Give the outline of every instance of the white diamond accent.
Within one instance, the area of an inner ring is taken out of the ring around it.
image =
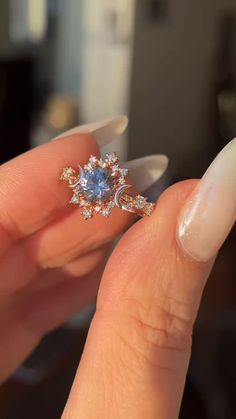
[[[119,170],[119,166],[120,165],[116,164],[112,166],[112,171],[114,172],[118,172]]]
[[[86,209],[82,211],[83,218],[86,220],[87,219],[92,218],[92,212],[88,209]]]
[[[156,206],[152,203],[147,203],[144,209],[146,214],[149,216],[151,215],[155,207]]]
[[[144,208],[144,207],[146,204],[146,198],[143,197],[139,195],[135,198],[135,204],[136,208],[140,209]]]
[[[110,154],[106,154],[106,159],[107,159],[109,163],[113,164],[117,162],[118,162],[118,158],[116,154],[117,153],[112,153]]]
[[[104,210],[103,208],[102,215],[107,218],[108,218],[110,214],[110,209],[109,208],[105,208]]]
[[[104,162],[102,158],[100,158],[100,160],[98,162],[101,167],[102,167]]]
[[[70,203],[74,204],[78,204],[79,202],[79,196],[76,194],[74,194],[71,199],[70,202]]]
[[[114,201],[110,201],[107,206],[109,209],[116,207],[115,206],[115,205]]]
[[[126,181],[125,181],[124,177],[120,177],[119,179],[119,183],[120,185],[124,185]]]
[[[101,208],[101,206],[97,205],[94,207],[94,211],[97,213],[100,212]]]
[[[120,171],[119,169],[121,176],[126,177],[128,175],[129,169],[125,168],[120,168]]]
[[[71,176],[74,176],[76,172],[72,167],[67,167],[63,169],[63,172],[61,178],[63,180],[69,180]]]
[[[93,168],[98,162],[98,159],[94,156],[91,155],[90,159],[89,157],[89,162]]]

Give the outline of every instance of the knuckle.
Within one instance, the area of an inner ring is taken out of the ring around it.
[[[131,320],[135,344],[133,346],[138,349],[141,355],[145,356],[146,360],[162,369],[174,369],[176,358],[189,353],[191,349],[193,322],[193,317],[190,308],[184,303],[180,302],[175,299],[165,298],[165,301],[158,305],[157,302],[150,302],[149,306],[138,301],[133,301],[130,305],[132,308]]]
[[[115,344],[114,355],[116,358],[116,366],[121,365],[121,371],[126,370],[129,368],[130,374],[141,374],[142,369],[148,366],[158,372],[165,371],[163,372],[174,373],[179,364],[178,360],[188,359],[191,348],[193,322],[190,310],[185,304],[167,297],[160,306],[156,301],[145,304],[132,298],[133,299],[126,300],[125,304],[119,312],[113,309],[106,317],[106,324],[108,322],[110,333],[112,329]],[[99,310],[103,315],[104,319],[104,310]]]
[[[159,305],[156,303],[154,308],[152,304],[147,308],[143,306],[139,307],[137,313],[137,319],[143,332],[144,338],[149,342],[159,346],[182,350],[188,348],[192,335],[193,321],[188,309],[184,303],[180,302],[175,299],[171,299],[168,297]]]

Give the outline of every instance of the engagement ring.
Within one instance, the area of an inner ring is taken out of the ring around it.
[[[116,153],[106,154],[105,159],[99,159],[94,156],[90,156],[88,163],[82,167],[79,164],[79,173],[72,167],[64,167],[60,180],[66,181],[73,192],[70,203],[81,207],[81,214],[85,220],[92,218],[94,214],[101,214],[105,217],[109,217],[111,210],[116,207],[136,214],[141,217],[146,216],[150,216],[154,209],[154,204],[150,202],[144,197],[140,195],[133,196],[126,193],[127,189],[133,186],[126,183],[126,178],[128,174],[128,169],[119,167],[119,160]]]

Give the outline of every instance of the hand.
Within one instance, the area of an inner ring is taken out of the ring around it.
[[[233,140],[218,156],[206,173],[201,181],[186,181],[173,186],[163,193],[152,216],[139,221],[127,231],[115,249],[108,262],[100,285],[96,312],[89,333],[86,345],[63,417],[63,419],[113,419],[118,418],[139,419],[177,419],[178,415],[191,351],[191,336],[202,293],[217,252],[235,221],[236,211],[236,140]]]
[[[219,177],[216,170],[211,170],[197,187],[197,181],[189,181],[173,186],[162,195],[152,216],[139,221],[125,234],[110,258],[102,278],[96,310],[85,349],[64,415],[65,418],[155,418],[177,418],[190,354],[192,329],[203,289],[217,251],[227,235],[235,219],[235,142],[229,152],[225,152],[218,160]],[[100,155],[95,138],[88,134],[59,140],[33,150],[2,166],[0,170],[0,217],[1,269],[0,364],[1,380],[5,379],[32,350],[44,334],[58,325],[95,298],[99,282],[99,274],[103,269],[108,245],[117,234],[128,227],[133,218],[127,213],[117,209],[108,221],[99,217],[85,223],[79,216],[77,208],[68,210],[69,191],[59,188],[55,181],[66,161],[73,165],[86,162],[90,154]],[[176,228],[179,218],[184,221],[179,223],[180,239],[176,241]],[[217,210],[224,205],[224,218]],[[211,190],[211,200],[205,199]]]
[[[110,242],[122,231],[127,228],[134,218],[128,213],[114,208],[114,214],[109,220],[99,216],[86,223],[82,218],[77,207],[70,207],[68,203],[72,193],[59,179],[63,168],[67,162],[73,166],[86,163],[90,154],[99,155],[97,140],[101,145],[101,130],[105,139],[108,134],[104,129],[96,130],[95,137],[89,134],[71,135],[36,148],[12,160],[0,167],[0,297],[1,304],[0,319],[0,381],[5,380],[36,346],[44,334],[66,321],[70,316],[89,303],[95,301],[97,290],[109,247]],[[113,123],[113,131],[119,128]]]
[[[86,305],[95,301],[100,279],[111,243],[116,236],[128,227],[134,219],[132,215],[119,209],[113,209],[112,216],[108,219],[99,216],[86,222],[80,216],[78,207],[68,205],[72,192],[59,180],[63,167],[67,164],[74,166],[86,163],[91,154],[99,156],[99,148],[107,143],[123,132],[127,124],[127,118],[122,116],[105,121],[78,127],[66,133],[64,137],[34,149],[0,166],[0,312],[0,382],[6,379],[37,345],[43,335],[61,324]],[[138,169],[143,175],[136,186],[145,189],[161,175],[167,164],[167,159],[163,156],[152,156],[128,162],[127,166],[131,165],[133,174]]]

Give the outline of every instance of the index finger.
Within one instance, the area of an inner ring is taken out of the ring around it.
[[[45,225],[62,211],[68,204],[70,191],[66,188],[62,189],[58,187],[58,181],[62,168],[69,163],[72,167],[78,164],[84,164],[87,160],[90,154],[99,156],[99,149],[94,136],[90,134],[82,134],[78,135],[73,135],[49,143],[38,147],[23,154],[4,164],[0,168],[0,233],[1,251],[4,251],[14,240],[19,239],[36,231]]]

